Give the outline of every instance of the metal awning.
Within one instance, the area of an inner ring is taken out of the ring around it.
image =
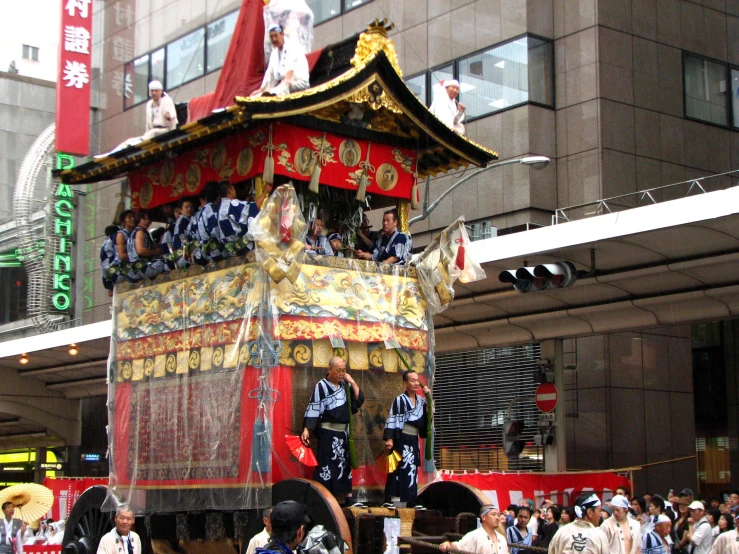
[[[730,318],[739,314],[739,186],[724,190],[476,242],[470,246],[488,275],[485,280],[467,285],[456,284],[457,296],[451,307],[435,318],[436,352],[507,345],[553,338],[563,338],[631,329]],[[520,294],[498,280],[498,274],[505,269],[560,261],[569,261],[590,274],[569,288]]]

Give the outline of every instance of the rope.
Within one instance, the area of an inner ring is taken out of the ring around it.
[[[408,543],[412,545],[425,547],[441,551],[439,545],[432,543],[409,537],[398,537],[398,542]],[[469,552],[450,548],[447,552],[454,554],[475,554]]]
[[[360,519],[374,519],[374,514],[364,512],[354,515],[353,543],[353,549],[356,553],[359,543]]]
[[[432,543],[415,538],[409,537],[398,537],[398,541],[407,543],[413,545],[421,546],[437,550],[441,550],[438,544]],[[508,547],[518,548],[530,552],[534,552],[544,554],[548,552],[547,548],[521,544],[522,543],[508,543]],[[462,535],[455,533],[446,533],[437,539],[448,541],[450,542],[459,540],[462,536]],[[449,548],[448,552],[462,554],[471,554],[464,551]],[[438,537],[429,537],[415,531],[414,530],[413,535],[418,536],[423,536],[436,539]]]
[[[460,532],[460,522],[462,518],[470,518],[470,517],[475,519],[479,516],[478,515],[470,512],[462,512],[458,514],[457,515],[455,519],[455,530],[458,535]]]

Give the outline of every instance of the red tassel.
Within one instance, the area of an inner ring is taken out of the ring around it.
[[[285,195],[282,203],[280,217],[280,231],[282,242],[291,242],[291,229],[293,221],[289,209],[289,199],[287,195]]]
[[[455,262],[456,267],[460,270],[464,271],[465,265],[465,248],[463,244],[460,244],[457,251]]]

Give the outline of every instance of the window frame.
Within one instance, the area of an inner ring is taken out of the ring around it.
[[[218,17],[202,25],[200,25],[178,36],[171,40],[157,46],[140,54],[123,64],[124,70],[123,91],[122,89],[123,103],[123,112],[132,109],[148,101],[148,98],[126,107],[125,96],[125,67],[144,56],[149,56],[147,76],[147,85],[152,79],[152,68],[153,54],[163,49],[164,62],[163,77],[161,81],[165,91],[168,91],[167,73],[168,69],[169,58],[167,54],[167,47],[190,34],[202,29],[203,31],[203,63],[204,73],[181,83],[174,88],[176,89],[197,79],[202,78],[216,71],[222,70],[222,65],[214,70],[207,71],[208,33],[208,26],[234,13],[238,13],[240,9],[236,9],[223,13]]]
[[[22,59],[26,61],[35,62],[39,62],[39,56],[40,48],[29,44],[22,44]],[[28,51],[28,57],[25,56],[26,48]]]
[[[314,28],[327,22],[335,19],[344,15],[349,12],[367,5],[374,1],[372,0],[367,0],[358,6],[352,7],[345,9],[345,0],[339,0],[339,13],[333,16],[323,20],[317,23],[314,20]]]
[[[455,79],[459,80],[459,62],[466,59],[479,55],[491,50],[519,40],[523,38],[533,38],[552,45],[551,69],[552,79],[552,105],[547,105],[530,99],[520,103],[472,117],[466,116],[466,122],[470,123],[486,117],[499,114],[526,105],[532,105],[543,108],[554,110],[556,105],[556,88],[554,80],[555,76],[554,49],[554,40],[532,33],[523,33],[519,35],[460,57],[454,60],[455,68]]]
[[[205,24],[204,45],[204,72],[203,77],[223,68],[223,63],[215,69],[208,70],[208,41],[209,37],[208,28],[217,22],[228,17],[235,13],[237,17],[236,22],[238,22],[238,16],[239,8],[226,13],[215,19]],[[165,46],[165,59],[166,57],[166,44]],[[228,52],[228,47],[226,50],[226,56]],[[235,22],[234,27],[237,26]],[[225,61],[225,55],[224,57],[224,63]],[[166,59],[165,61],[165,67],[166,65]]]
[[[729,128],[730,130],[739,131],[739,114],[736,119],[734,121],[734,102],[736,102],[736,107],[739,108],[739,98],[735,98],[733,89],[730,89],[731,94],[729,96]],[[732,71],[739,73],[739,65],[728,64],[728,82],[730,86],[732,82]]]
[[[428,108],[430,104],[429,99],[429,83],[431,74],[430,70],[424,70],[413,75],[403,78],[404,83],[406,83],[406,87],[408,81],[415,79],[419,77],[424,76],[425,98],[423,101],[424,105]]]
[[[164,90],[168,92],[168,82],[169,60],[167,49],[169,46],[186,37],[199,31],[203,31],[203,60],[203,73],[182,82],[171,88],[176,89],[197,79],[205,77],[207,73],[205,74],[207,54],[207,24],[196,27],[168,42],[163,46],[165,50],[165,71],[164,69],[165,80],[163,83]]]
[[[480,49],[460,57],[442,63],[404,79],[405,82],[410,79],[419,77],[422,73],[426,73],[426,107],[430,106],[431,101],[432,77],[433,73],[452,65],[452,70],[453,78],[459,81],[459,74],[460,62],[469,58],[477,56],[491,50],[519,40],[523,38],[532,38],[552,45],[552,54],[550,62],[550,69],[552,77],[552,104],[549,105],[536,101],[530,99],[523,102],[473,117],[467,116],[465,121],[468,123],[476,121],[483,118],[498,114],[527,105],[532,105],[546,109],[555,110],[556,104],[555,68],[554,51],[554,40],[532,33],[524,33],[506,40]]]
[[[708,121],[687,115],[687,97],[685,73],[686,67],[686,58],[690,57],[723,66],[725,71],[724,75],[727,85],[727,90],[730,91],[731,73],[732,68],[739,70],[739,68],[733,66],[727,62],[719,60],[684,50],[682,50],[682,58],[681,63],[682,69],[681,73],[682,89],[683,111],[683,118],[687,120],[710,125],[722,129],[739,130],[739,121],[733,123],[733,105],[734,101],[733,94],[729,94],[726,108],[727,124],[722,124]]]
[[[148,101],[148,95],[142,100],[134,103],[127,107],[126,104],[126,92],[125,87],[126,85],[125,80],[128,66],[135,63],[135,61],[145,56],[147,57],[147,93],[148,91],[148,83],[151,82],[152,54],[154,52],[147,52],[127,62],[123,66],[123,88],[122,92],[123,102],[123,106],[124,112]],[[135,91],[132,89],[133,98],[135,99]],[[165,50],[165,61],[166,59],[166,48]],[[132,82],[132,87],[135,86]]]

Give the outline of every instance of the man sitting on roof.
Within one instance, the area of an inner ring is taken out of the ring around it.
[[[163,87],[160,81],[154,80],[149,83],[149,91],[151,98],[146,105],[146,130],[141,139],[148,140],[172,130],[177,126],[178,120],[174,103],[172,99],[163,91]]]
[[[452,79],[443,81],[440,85],[433,86],[433,101],[428,110],[433,114],[443,123],[461,135],[465,135],[464,117],[465,119],[465,106],[457,101],[460,90],[460,86],[457,80]]]
[[[268,31],[270,40],[273,47],[271,52],[268,66],[266,70],[261,87],[250,94],[252,96],[280,96],[308,88],[309,84],[309,67],[305,53],[296,41],[286,41],[283,28],[278,24],[273,24]]]

